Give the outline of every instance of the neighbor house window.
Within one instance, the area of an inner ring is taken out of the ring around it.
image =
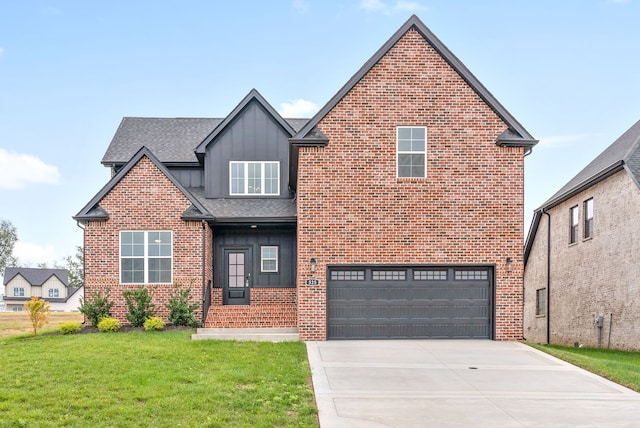
[[[172,231],[120,231],[120,273],[121,283],[172,283]]]
[[[25,289],[21,287],[17,287],[13,289],[13,296],[16,297],[24,297],[25,295]]]
[[[426,127],[404,127],[397,127],[397,177],[426,177]]]
[[[240,162],[232,161],[230,164],[230,195],[279,195],[279,162]]]
[[[578,232],[578,206],[573,206],[575,207],[570,208],[570,220],[569,239],[569,243],[572,244],[577,242]]]
[[[48,297],[52,298],[56,298],[59,297],[59,290],[57,289],[49,289],[48,292]]]
[[[22,312],[23,310],[23,308],[19,306],[14,306],[12,309],[13,312]]]
[[[584,237],[585,239],[593,237],[593,219],[594,215],[593,208],[593,198],[587,200],[583,202],[584,230]]]
[[[273,272],[278,272],[278,246],[261,246],[261,271],[266,273]]]
[[[540,289],[536,290],[536,315],[545,315],[546,313],[546,305],[547,297],[546,288],[542,288],[544,289]]]

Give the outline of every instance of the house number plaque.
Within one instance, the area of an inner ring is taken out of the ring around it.
[[[320,281],[317,279],[307,279],[305,283],[305,285],[310,286],[316,286],[320,284]]]

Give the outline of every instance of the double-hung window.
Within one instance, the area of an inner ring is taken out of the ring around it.
[[[48,297],[53,298],[58,298],[59,296],[59,289],[49,289],[48,292]]]
[[[422,178],[426,177],[426,127],[422,126],[413,127],[405,126],[397,127],[397,177],[415,177]]]
[[[270,273],[278,272],[278,246],[261,246],[261,272]]]
[[[569,218],[570,222],[569,235],[569,244],[573,244],[577,242],[578,236],[578,206],[570,207],[570,214]]]
[[[120,231],[120,277],[121,283],[137,283],[141,284],[166,283],[172,283],[172,231]]]
[[[13,289],[13,296],[16,297],[24,297],[25,295],[25,289],[22,287],[17,287]]]
[[[230,161],[230,195],[279,195],[279,162],[275,161],[271,162],[252,162]]]
[[[583,235],[584,239],[593,238],[593,221],[594,217],[593,204],[593,197],[583,202],[583,218],[584,216]]]

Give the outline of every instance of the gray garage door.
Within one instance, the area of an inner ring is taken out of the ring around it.
[[[397,267],[371,266],[367,267],[331,267],[328,272],[327,295],[327,333],[329,339],[399,339],[440,338],[492,338],[493,288],[492,268],[486,267]]]

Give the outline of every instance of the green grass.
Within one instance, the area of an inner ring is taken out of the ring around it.
[[[640,393],[640,352],[622,351],[617,350],[585,348],[565,347],[554,345],[541,345],[527,344],[533,347],[561,359],[636,391]]]
[[[190,331],[107,333],[0,338],[0,427],[227,427],[317,427],[316,410],[304,342],[279,343],[216,341],[190,341]]]

